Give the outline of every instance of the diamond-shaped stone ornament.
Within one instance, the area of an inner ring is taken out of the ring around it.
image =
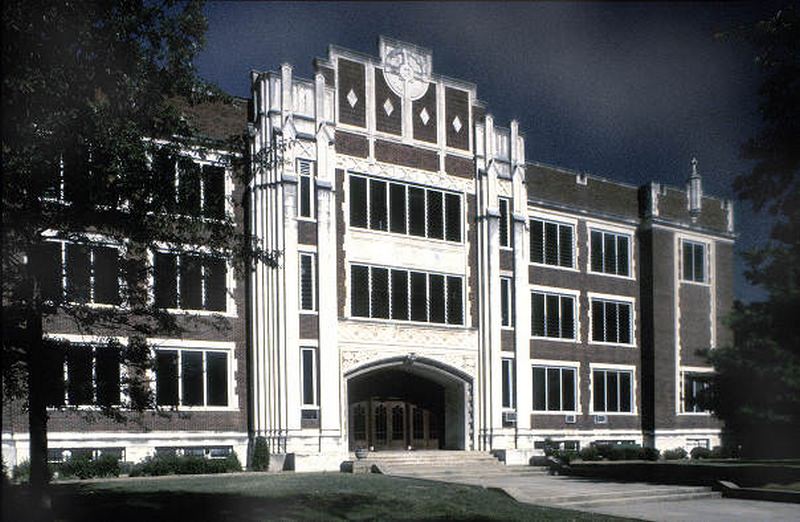
[[[462,123],[459,117],[455,116],[453,120],[452,125],[456,133],[459,133],[462,127]]]
[[[427,124],[430,119],[429,113],[428,112],[426,108],[423,108],[420,113],[419,116],[424,125],[428,125]]]
[[[384,110],[387,116],[391,116],[391,115],[394,110],[393,104],[392,104],[391,100],[387,98],[384,104],[383,105]]]
[[[351,88],[346,98],[351,108],[354,108],[357,102],[358,102],[358,98],[352,88]]]

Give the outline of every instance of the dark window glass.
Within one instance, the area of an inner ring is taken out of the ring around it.
[[[382,268],[377,268],[373,267],[371,270],[372,284],[372,312],[371,316],[375,318],[389,318],[389,273],[388,269]]]
[[[560,260],[559,262],[560,266],[569,267],[573,267],[573,235],[571,226],[561,225],[559,228],[559,252]]]
[[[443,196],[442,192],[427,190],[428,218],[428,237],[439,239],[443,239],[444,235],[443,210]]]
[[[219,352],[206,352],[206,374],[208,406],[228,406],[228,383],[227,354]]]
[[[365,266],[352,265],[351,270],[351,312],[353,316],[360,317],[369,317],[369,268]]]
[[[532,299],[532,330],[534,336],[545,336],[545,295],[538,293],[534,293]]]
[[[177,308],[177,256],[173,254],[156,252],[155,257],[154,269],[155,287],[155,303],[157,307],[164,308]]]
[[[202,309],[202,259],[200,256],[184,254],[180,256],[180,307],[183,309],[198,310]]]
[[[370,228],[376,230],[388,230],[387,197],[387,185],[385,181],[369,180],[370,194]]]
[[[558,296],[548,295],[546,297],[546,335],[549,337],[560,337],[559,324],[559,320],[560,300]]]
[[[398,233],[406,233],[407,228],[406,217],[406,189],[404,185],[392,183],[390,186],[390,203],[391,225],[391,231]]]
[[[510,326],[510,294],[511,290],[510,285],[511,281],[506,278],[501,278],[501,326]]]
[[[602,232],[596,231],[591,231],[591,270],[595,272],[603,272],[603,236]]]
[[[67,299],[72,302],[85,303],[90,300],[90,277],[91,273],[90,250],[88,246],[77,244],[66,244],[66,253]]]
[[[618,337],[619,339],[617,316],[618,307],[617,303],[613,303],[605,302],[605,334],[604,341],[609,342],[618,342]]]
[[[41,290],[42,299],[58,302],[62,301],[62,244],[54,242],[46,242],[37,246],[33,251],[31,259],[33,270],[38,279]]]
[[[429,277],[429,296],[430,318],[430,322],[437,323],[445,323],[445,287],[444,289],[445,280],[444,276],[431,274]]]
[[[617,255],[618,255],[617,262],[617,275],[629,276],[629,241],[627,237],[623,236],[618,236]]]
[[[559,265],[558,258],[559,253],[558,246],[558,225],[553,223],[544,223],[545,231],[545,264],[555,265]]]
[[[408,272],[400,270],[391,270],[391,277],[392,308],[391,313],[392,319],[404,320],[408,320],[408,307],[409,303],[408,298]]]
[[[546,381],[546,370],[542,367],[533,367],[533,406],[535,411],[546,411],[546,400],[545,402],[546,395],[545,391]]]
[[[311,180],[310,176],[302,175],[300,177],[300,190],[299,215],[303,217],[311,217]]]
[[[513,408],[512,392],[514,384],[513,383],[513,360],[509,359],[502,359],[502,406],[505,408]]]
[[[183,351],[181,355],[181,362],[182,400],[182,404],[186,406],[199,406],[203,405],[203,356],[202,352],[197,352]]]
[[[631,322],[630,313],[631,307],[627,304],[618,304],[619,320],[619,342],[625,344],[631,344]]]
[[[200,177],[201,179],[200,165],[186,158],[179,160],[179,184],[178,191],[180,212],[187,215],[200,215]]]
[[[694,266],[693,245],[687,242],[683,242],[683,280],[693,281],[694,277],[693,270]]]
[[[211,166],[207,165],[202,168],[203,182],[203,213],[205,217],[216,219],[223,219],[225,215],[225,173],[224,168],[217,166]]]
[[[446,239],[449,241],[461,242],[461,225],[462,221],[461,202],[461,197],[456,194],[445,194],[445,209]]]
[[[155,365],[156,373],[156,401],[158,405],[169,405],[173,406],[178,404],[178,355],[176,351],[157,351]]]
[[[45,198],[54,199],[60,199],[61,193],[61,155],[48,158],[42,160],[41,189],[41,196]]]
[[[118,250],[108,247],[94,247],[94,303],[117,304],[120,302],[119,290],[118,267]]]
[[[617,273],[616,266],[617,255],[616,250],[616,236],[609,234],[604,234],[604,270],[606,273],[615,274]]]
[[[70,347],[67,351],[68,401],[70,405],[89,405],[94,403],[93,390],[94,383],[92,373],[93,356],[91,347],[77,345]]]
[[[226,283],[227,275],[227,269],[226,260],[213,257],[208,257],[204,259],[205,269],[205,297],[206,301],[205,308],[207,310],[224,312],[227,307],[227,287]]]
[[[605,375],[605,371],[593,371],[593,409],[597,412],[602,412],[606,411],[605,400],[606,390]]]
[[[313,259],[312,255],[302,254],[300,256],[300,306],[302,310],[314,310],[314,295],[313,272]]]
[[[65,200],[78,203],[85,202],[90,195],[86,188],[86,181],[89,176],[88,155],[88,150],[80,144],[76,144],[76,146],[65,151],[63,155],[64,167],[64,182]]]
[[[403,440],[405,433],[404,427],[405,411],[403,407],[399,405],[392,407],[392,440]]]
[[[164,149],[159,149],[154,155],[152,168],[157,187],[153,191],[155,205],[157,210],[169,212],[174,212],[176,205],[176,189],[175,180],[176,158],[168,151]]]
[[[427,304],[427,279],[425,273],[411,272],[411,320],[416,321],[428,321]]]
[[[704,245],[696,244],[694,246],[694,281],[700,282],[704,282],[705,280]]]
[[[632,395],[631,376],[630,372],[620,372],[619,375],[620,397],[620,404],[619,411],[624,412],[632,412],[631,395]]]
[[[64,406],[64,401],[65,384],[64,377],[64,367],[65,353],[63,348],[59,346],[55,347],[46,343],[44,351],[44,368],[46,377],[44,380],[45,401],[47,406]]]
[[[463,297],[462,282],[461,278],[448,276],[447,279],[447,322],[450,324],[463,324]]]
[[[303,380],[302,384],[303,394],[303,405],[315,405],[314,359],[315,355],[314,350],[308,349],[302,349],[302,370]]]
[[[530,227],[531,230],[530,235],[531,240],[530,247],[530,254],[531,262],[538,263],[544,263],[544,223],[539,220],[530,220]]]
[[[574,325],[574,303],[573,298],[561,296],[561,338],[575,338]]]
[[[119,404],[120,400],[120,351],[118,346],[112,346],[95,347],[96,361],[97,401],[99,405],[112,405]]]
[[[561,369],[562,393],[563,398],[562,407],[564,411],[575,411],[575,371],[572,369]]]
[[[425,219],[425,192],[423,188],[408,187],[409,209],[409,234],[422,237],[426,236]]]
[[[614,412],[618,412],[619,410],[618,394],[619,390],[619,381],[617,372],[609,371],[611,372],[606,372],[606,401],[607,411]]]
[[[593,300],[591,304],[592,310],[592,341],[605,341],[604,332],[605,321],[604,308],[604,303],[601,301],[597,301]]]
[[[560,403],[561,397],[561,393],[560,370],[557,368],[547,368],[548,398],[548,411],[560,411],[561,409]]]
[[[509,247],[509,228],[508,224],[509,216],[509,200],[500,197],[499,202],[499,210],[500,214],[499,223],[500,246],[505,247]]]
[[[367,228],[367,180],[363,178],[351,176],[350,179],[350,225],[356,227]]]

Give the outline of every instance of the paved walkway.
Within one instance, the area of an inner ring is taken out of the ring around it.
[[[741,521],[756,522],[766,521],[775,522],[793,522],[800,521],[800,504],[721,498],[711,499],[691,500],[660,502],[653,502],[642,504],[619,504],[611,506],[592,508],[591,512],[656,521],[692,521],[715,522]]]

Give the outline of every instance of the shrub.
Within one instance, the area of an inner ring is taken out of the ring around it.
[[[593,446],[589,446],[580,450],[579,455],[580,459],[586,461],[598,461],[602,459],[602,457],[597,447]]]
[[[687,458],[687,453],[685,449],[679,447],[674,449],[666,450],[662,453],[665,460],[678,460]]]
[[[703,459],[711,458],[713,452],[707,448],[703,447],[696,447],[691,450],[690,454],[691,458],[696,460]]]
[[[25,460],[14,466],[12,470],[12,479],[16,482],[21,483],[25,483],[29,482],[30,478],[30,465],[29,461]]]
[[[265,437],[256,437],[253,451],[251,468],[255,471],[264,471],[268,470],[269,464],[269,447]]]
[[[549,456],[553,457],[565,464],[569,464],[571,461],[576,459],[579,455],[577,451],[573,450],[567,450],[555,449],[551,451]]]
[[[660,456],[660,451],[655,448],[645,447],[647,448],[643,448],[642,456],[643,460],[654,461],[658,461]]]
[[[71,478],[76,477],[80,479],[86,479],[100,477],[118,477],[120,474],[120,465],[119,460],[116,456],[110,455],[102,455],[96,459],[92,459],[91,454],[82,454],[70,458],[60,465],[58,469],[60,478]]]
[[[224,459],[207,459],[202,457],[186,456],[165,456],[147,457],[141,462],[132,466],[129,473],[130,477],[147,476],[159,476],[175,474],[181,475],[198,474],[214,474],[241,471],[241,464],[236,454],[233,453]]]

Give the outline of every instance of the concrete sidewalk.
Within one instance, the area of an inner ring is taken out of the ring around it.
[[[619,504],[611,506],[592,508],[591,512],[656,521],[692,521],[715,522],[742,521],[755,522],[767,521],[774,522],[793,522],[800,521],[800,505],[788,503],[719,498],[712,499],[654,502],[643,504]]]

